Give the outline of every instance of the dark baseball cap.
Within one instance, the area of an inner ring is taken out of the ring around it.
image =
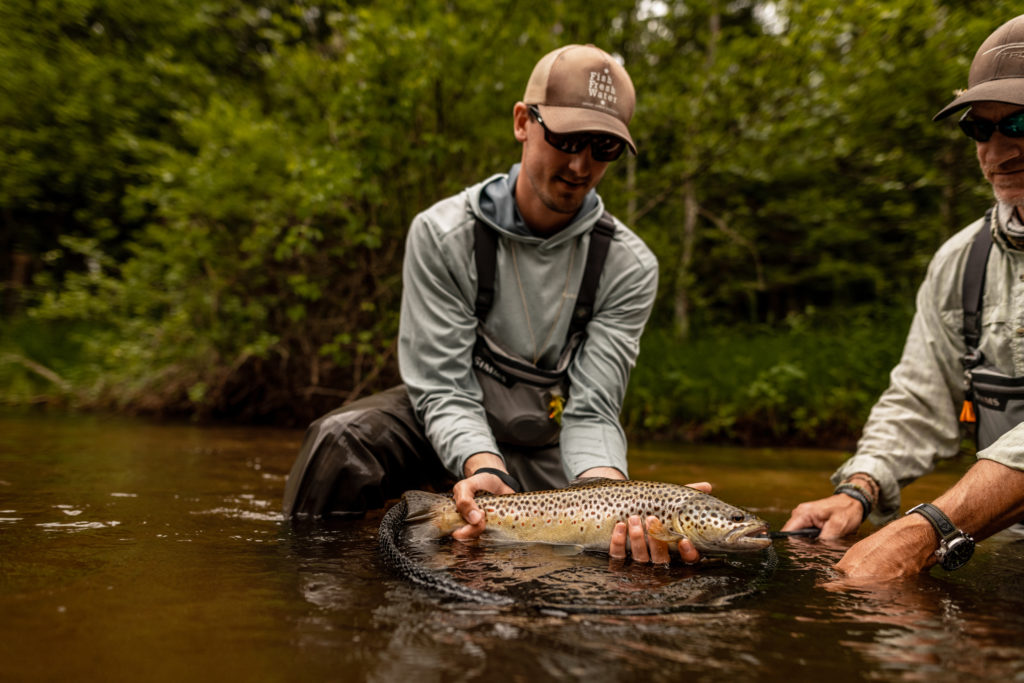
[[[636,147],[627,127],[635,110],[635,89],[624,67],[609,54],[593,45],[565,45],[545,55],[535,66],[526,87],[523,99],[524,104],[537,106],[548,128],[555,133],[594,132],[610,133],[624,139],[635,155]]]
[[[969,71],[968,88],[958,93],[956,98],[934,116],[933,120],[939,120],[978,101],[991,101],[1024,106],[1024,14],[1005,23],[997,29],[982,43],[973,60]]]

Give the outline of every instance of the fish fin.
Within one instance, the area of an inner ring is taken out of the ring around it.
[[[549,546],[553,555],[560,557],[571,557],[581,554],[585,549],[583,545],[577,544],[553,544]]]
[[[446,533],[441,524],[441,507],[450,500],[447,496],[418,490],[411,490],[404,493],[402,497],[408,507],[405,519],[409,534],[409,538],[414,541],[423,541],[432,540],[444,536]]]
[[[675,543],[684,538],[674,531],[668,528],[658,519],[654,517],[653,521],[647,522],[646,527],[648,536],[667,543]]]

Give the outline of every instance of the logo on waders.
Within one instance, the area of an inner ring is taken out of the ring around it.
[[[473,359],[473,364],[476,369],[489,376],[501,383],[507,386],[509,382],[508,376],[488,361],[479,355],[474,354]]]

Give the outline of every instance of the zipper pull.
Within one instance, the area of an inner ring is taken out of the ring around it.
[[[976,417],[972,401],[969,399],[965,398],[959,418],[960,422],[967,423],[976,423]]]

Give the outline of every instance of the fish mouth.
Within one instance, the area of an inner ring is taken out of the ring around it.
[[[771,539],[768,532],[768,525],[764,523],[758,523],[739,527],[729,532],[726,536],[726,542],[732,547],[739,549],[747,549],[752,550],[763,549],[772,543]]]

